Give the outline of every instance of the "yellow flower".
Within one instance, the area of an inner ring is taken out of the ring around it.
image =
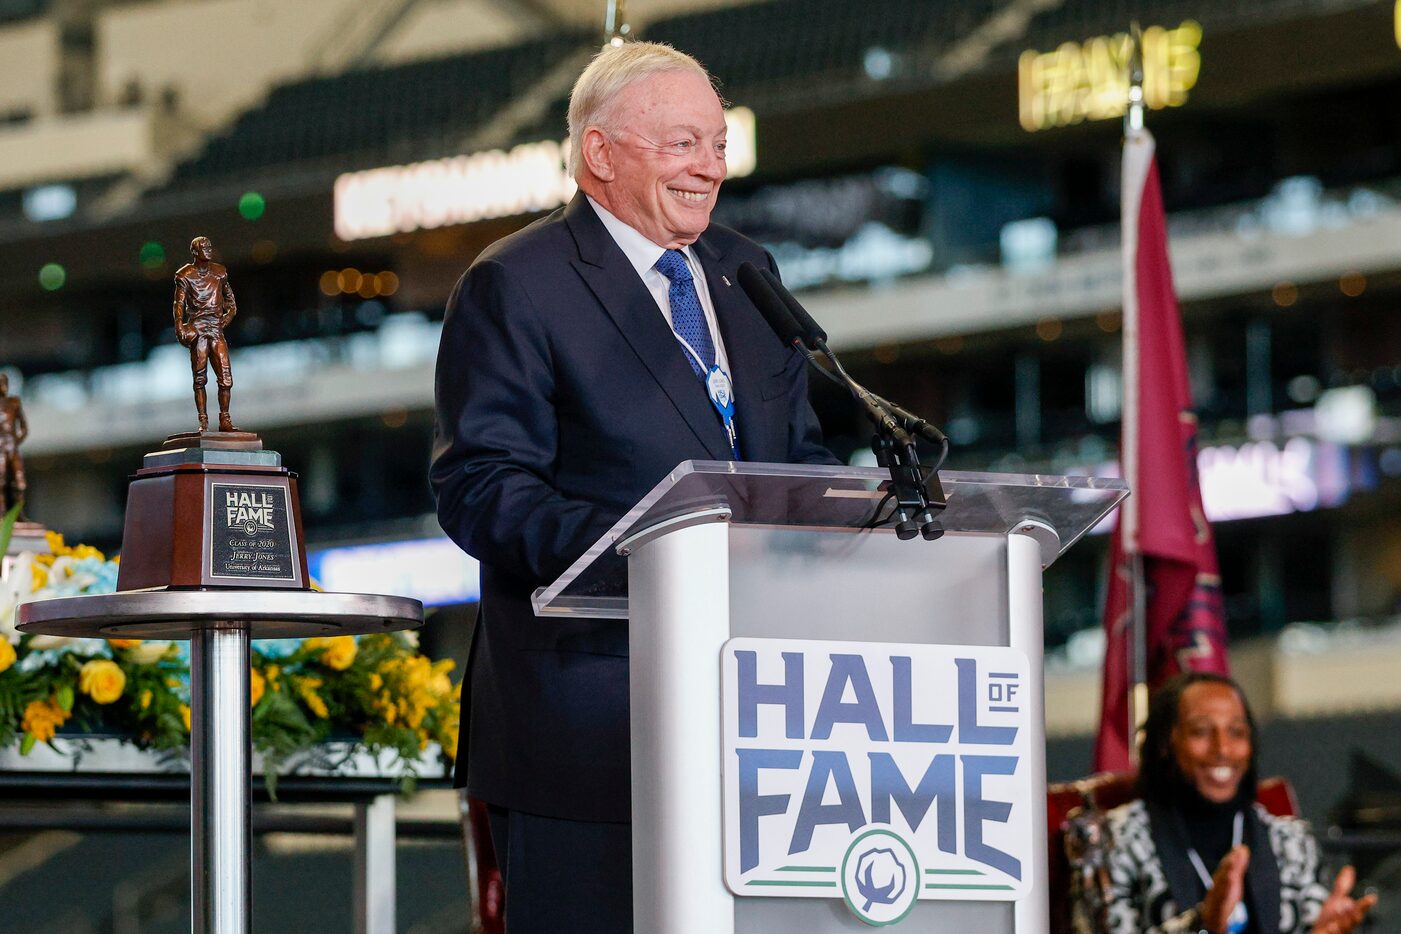
[[[50,530],[45,533],[46,541],[51,551],[55,555],[62,555],[68,552],[61,533]]]
[[[33,591],[38,591],[42,589],[47,585],[48,579],[48,573],[47,566],[35,560],[31,565],[32,587]]]
[[[338,637],[319,637],[306,639],[304,643],[306,648],[318,652],[321,663],[334,670],[341,671],[348,669],[356,658],[357,646],[353,636],[340,636]]]
[[[70,551],[71,556],[76,560],[81,560],[85,558],[94,558],[100,561],[106,560],[104,554],[99,550],[92,546],[81,544],[73,547]]]
[[[319,718],[325,719],[330,715],[326,704],[316,691],[324,683],[322,679],[316,678],[305,678],[298,684],[298,691],[301,697],[311,711]]]
[[[371,673],[369,679],[369,686],[371,691],[378,692],[383,685],[383,678],[377,673]]]
[[[459,733],[458,721],[455,717],[448,720],[442,728],[440,743],[445,754],[451,759],[455,759],[457,749]]]
[[[141,644],[142,640],[138,639],[108,639],[109,646],[114,649],[123,650],[133,648]]]
[[[265,692],[266,680],[262,674],[255,668],[250,670],[250,707],[256,707]]]
[[[143,712],[148,708],[152,700],[153,695],[151,689],[146,689],[141,692],[139,699],[140,708]]]
[[[179,705],[179,710],[186,732],[190,732],[191,728],[191,712],[189,707],[183,703]]]
[[[62,709],[53,699],[43,701],[37,700],[29,703],[24,712],[20,730],[34,736],[38,742],[47,742],[53,738],[57,727],[63,724],[70,716],[69,712]]]
[[[264,674],[267,681],[274,691],[281,692],[281,685],[279,679],[281,671],[280,666],[276,665],[268,665],[265,670]]]
[[[447,674],[455,668],[455,662],[451,659],[442,659],[432,664],[429,690],[437,699],[447,699],[452,695],[453,686]]]
[[[110,704],[119,698],[126,684],[126,675],[115,662],[105,659],[94,659],[84,664],[79,673],[79,689],[99,704]]]
[[[417,691],[426,689],[431,675],[431,664],[424,656],[416,656],[406,660],[403,664],[405,669],[405,680],[407,689],[411,691]]]
[[[16,652],[12,644],[4,637],[0,635],[0,672],[7,670],[12,666],[16,659]]]
[[[126,660],[132,663],[140,665],[148,665],[157,663],[176,650],[175,644],[170,642],[149,641],[131,640],[140,643],[126,650]]]

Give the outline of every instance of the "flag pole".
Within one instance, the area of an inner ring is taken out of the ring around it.
[[[1144,129],[1144,94],[1143,89],[1144,75],[1142,59],[1142,33],[1138,20],[1133,20],[1130,27],[1130,48],[1128,104],[1125,116],[1125,125],[1124,130],[1126,138]]]
[[[606,43],[613,46],[619,46],[623,44],[631,29],[627,19],[626,6],[626,0],[606,0],[604,29]]]
[[[1148,709],[1148,669],[1146,623],[1147,603],[1143,556],[1138,544],[1136,522],[1128,543],[1131,549],[1131,572],[1132,608],[1129,670],[1131,674],[1127,707],[1129,713],[1128,748],[1130,763],[1137,768],[1139,764],[1138,734],[1146,721]],[[1144,128],[1143,71],[1141,49],[1142,32],[1136,20],[1131,23],[1128,101],[1124,121],[1124,134],[1126,147]],[[1132,310],[1135,320],[1125,322],[1124,333],[1125,349],[1137,359],[1138,347],[1128,345],[1138,340],[1137,301]],[[1131,455],[1126,451],[1121,451],[1121,461],[1127,464]],[[1137,420],[1140,413],[1125,411],[1125,417]],[[1136,409],[1138,394],[1136,386],[1131,398]],[[1130,484],[1137,482],[1137,476],[1128,477]],[[1134,379],[1139,378],[1135,365]],[[1134,514],[1138,512],[1134,503]]]

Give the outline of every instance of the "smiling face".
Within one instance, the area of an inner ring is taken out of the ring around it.
[[[692,243],[706,230],[726,169],[724,158],[726,127],[724,111],[719,98],[704,75],[689,69],[660,72],[636,81],[620,93],[612,109],[613,127],[587,129],[583,148],[589,177],[580,177],[581,186],[611,213],[658,245],[671,249]]]
[[[1209,802],[1226,803],[1234,798],[1250,765],[1253,749],[1250,725],[1240,696],[1230,685],[1213,682],[1198,682],[1187,687],[1180,697],[1177,720],[1171,735],[1171,743],[1176,763],[1183,777]]]

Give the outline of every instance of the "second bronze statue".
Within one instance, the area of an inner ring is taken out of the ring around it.
[[[206,389],[208,368],[213,363],[218,391],[220,432],[238,432],[230,417],[230,401],[233,382],[229,353],[224,331],[236,314],[236,304],[225,266],[212,261],[214,247],[208,237],[200,236],[192,240],[190,247],[192,260],[175,273],[175,291],[172,311],[177,339],[190,350],[195,400],[200,431],[207,431]]]

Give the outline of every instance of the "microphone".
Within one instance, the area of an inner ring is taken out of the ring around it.
[[[739,267],[737,278],[741,288],[754,304],[762,316],[781,341],[799,352],[814,369],[827,379],[845,388],[845,383],[836,375],[821,365],[803,338],[802,329],[791,313],[789,308],[776,293],[754,264],[746,262]]]
[[[740,286],[781,340],[803,353],[806,359],[831,378],[845,385],[865,408],[869,417],[901,445],[913,444],[913,440],[892,414],[879,404],[871,393],[850,377],[828,351],[824,350],[837,367],[837,375],[833,376],[817,363],[811,351],[806,348],[802,329],[791,312],[791,306],[787,305],[773,286],[772,274],[747,262],[739,268],[737,276]]]
[[[807,362],[829,379],[845,386],[879,428],[871,444],[879,464],[890,470],[892,480],[887,498],[895,501],[892,515],[898,539],[907,540],[919,536],[932,541],[944,533],[935,513],[944,508],[946,500],[937,478],[938,464],[925,478],[910,429],[933,441],[935,434],[942,445],[941,464],[948,451],[948,440],[934,427],[918,417],[870,392],[850,377],[826,343],[826,334],[770,271],[747,262],[741,265],[737,274],[739,284],[780,340],[801,353]],[[832,362],[835,374],[819,363],[809,345],[815,346]],[[930,482],[936,491],[931,495]]]
[[[765,269],[760,271],[763,278],[786,307],[799,326],[806,343],[821,350],[825,353],[829,353],[826,347],[827,334],[803,307],[772,271]]]
[[[802,330],[787,306],[770,286],[753,263],[745,262],[738,268],[737,279],[739,284],[766,322],[783,343],[801,350],[806,349]]]
[[[776,276],[768,269],[756,270],[780,300],[795,323],[804,343],[819,350],[831,360],[840,370],[841,366],[832,352],[826,345],[827,334]],[[904,428],[935,444],[945,444],[947,440],[943,432],[926,420],[878,395],[871,393],[873,398],[904,424]]]

